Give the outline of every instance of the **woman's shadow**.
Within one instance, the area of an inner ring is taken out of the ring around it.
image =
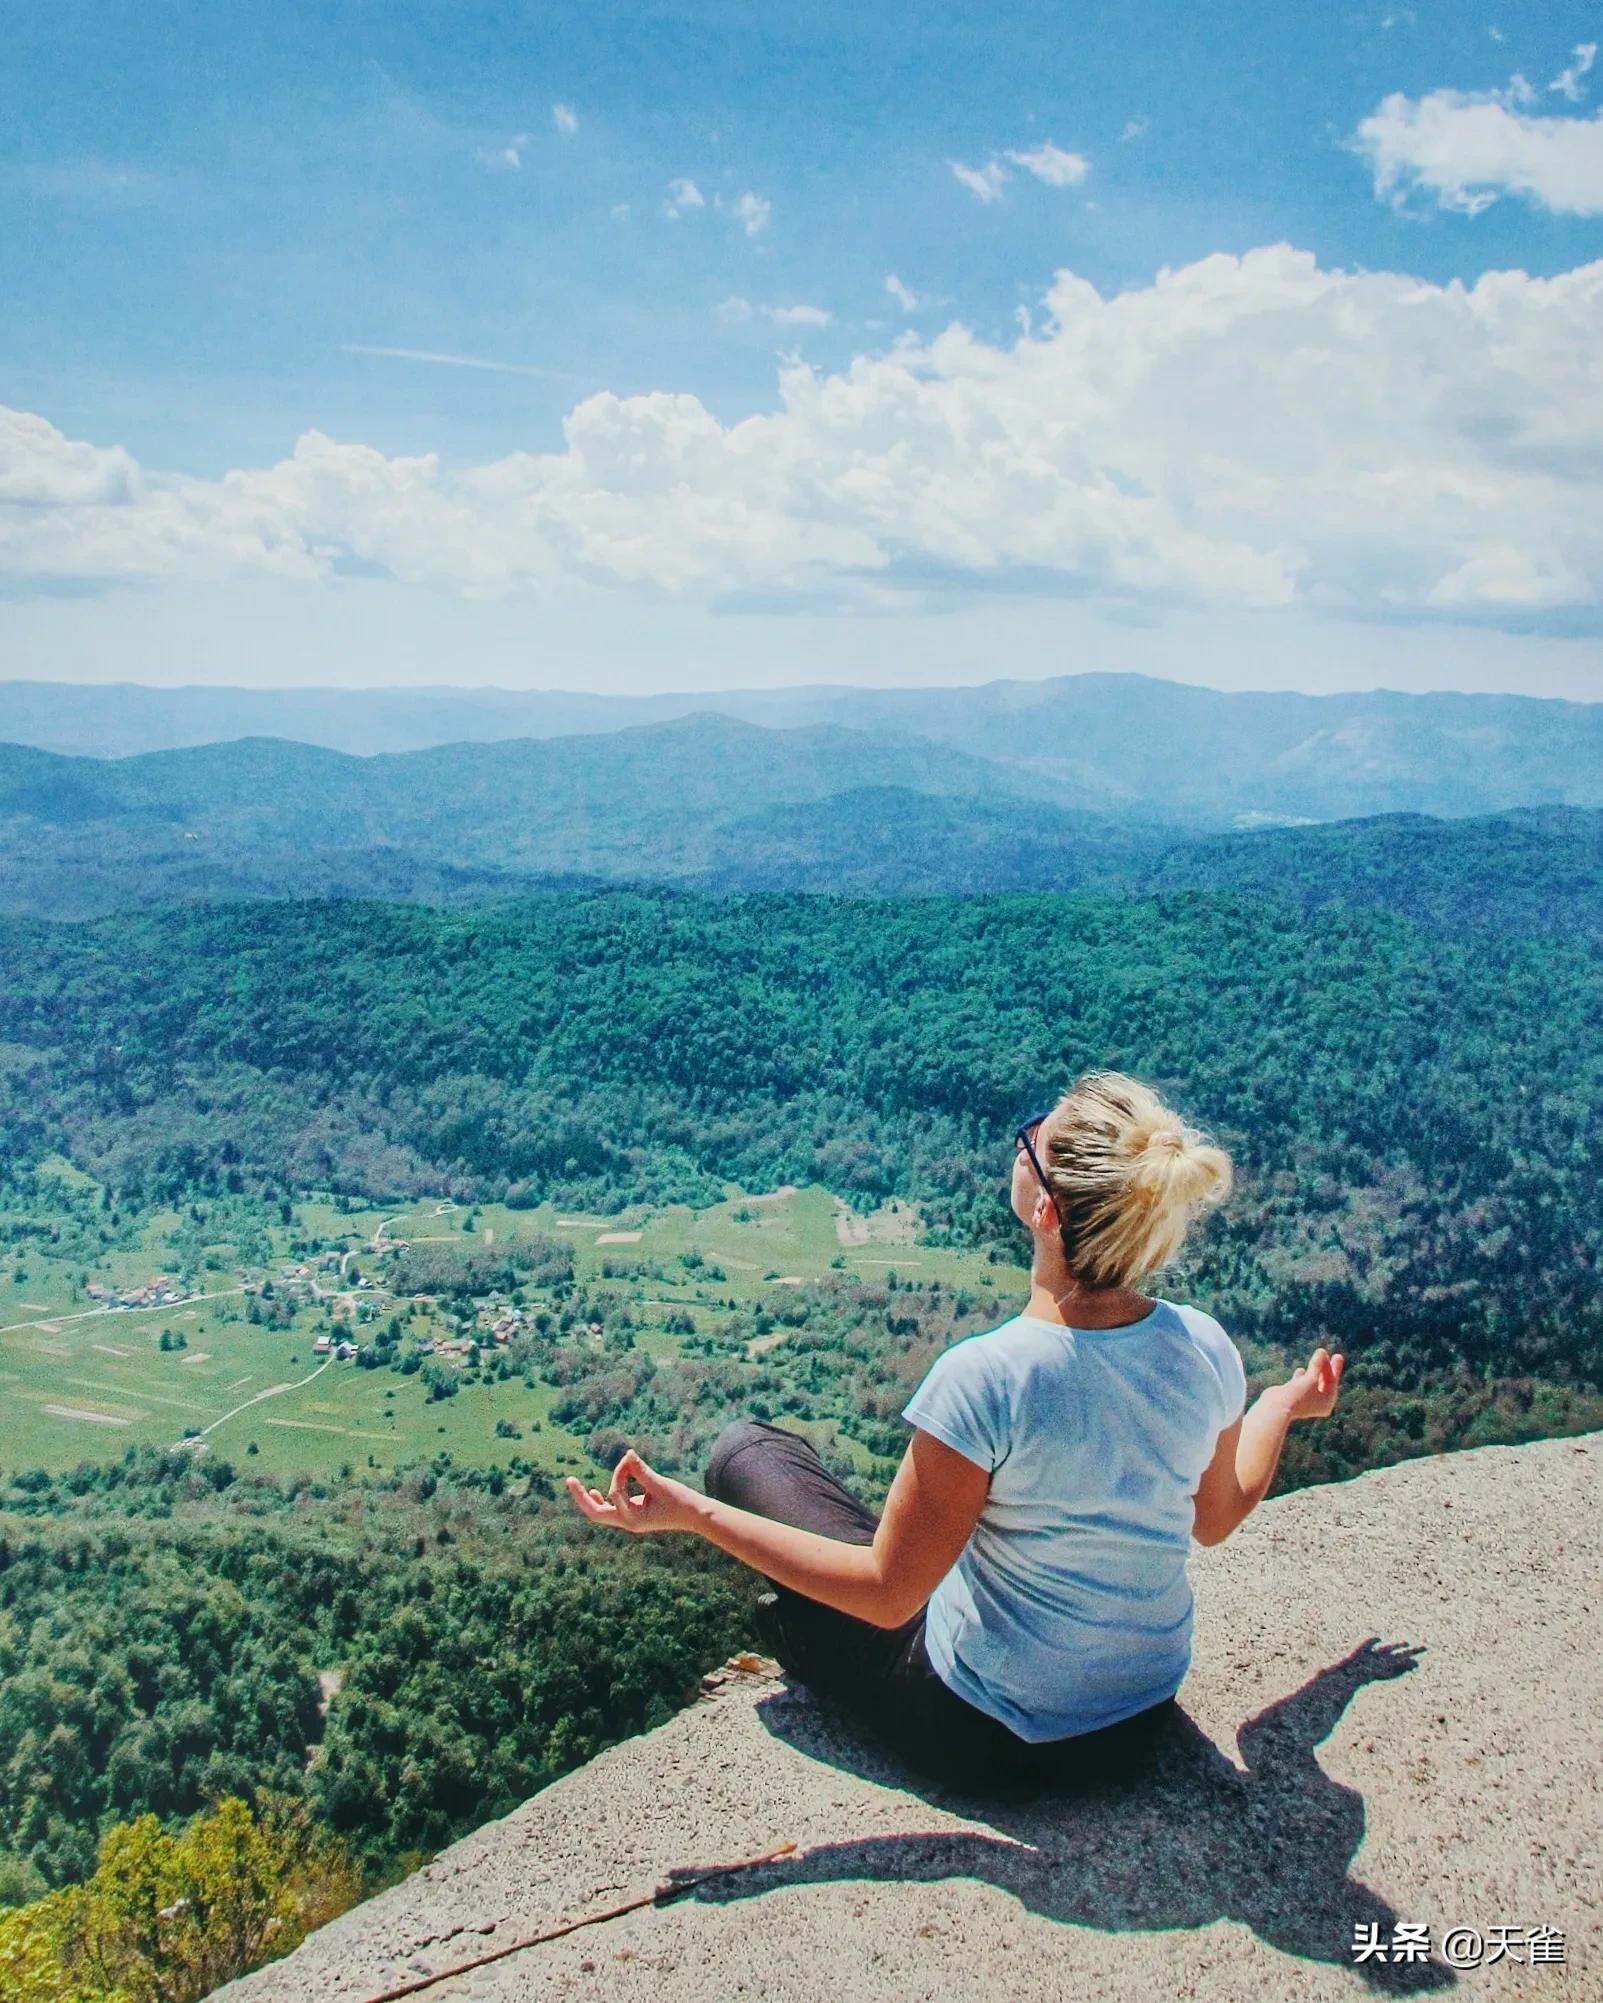
[[[758,1705],[767,1729],[805,1753],[961,1812],[970,1805],[997,1833],[909,1833],[810,1847],[795,1859],[698,1887],[698,1898],[723,1901],[755,1896],[783,1885],[844,1880],[914,1882],[973,1877],[1008,1891],[1033,1912],[1063,1923],[1107,1930],[1197,1928],[1222,1918],[1242,1922],[1281,1952],[1352,1969],[1380,1993],[1418,1993],[1453,1986],[1455,1973],[1437,1960],[1394,1959],[1393,1933],[1400,1915],[1349,1871],[1366,1829],[1363,1798],[1325,1773],[1314,1755],[1361,1685],[1410,1672],[1420,1651],[1372,1639],[1245,1723],[1236,1732],[1243,1773],[1179,1709],[1154,1735],[1138,1772],[1022,1800],[964,1795],[921,1778],[880,1747],[859,1741],[785,1691]],[[1378,1942],[1389,1958],[1354,1956],[1363,1941]]]

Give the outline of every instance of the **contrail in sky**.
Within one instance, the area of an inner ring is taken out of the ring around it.
[[[340,351],[351,354],[399,359],[415,362],[541,378],[549,378],[570,381],[579,380],[571,372],[526,365],[513,364],[478,357],[397,347],[344,343]]]

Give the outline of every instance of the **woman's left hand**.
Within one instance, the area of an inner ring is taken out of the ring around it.
[[[698,1492],[651,1469],[632,1448],[617,1462],[607,1496],[582,1484],[575,1476],[566,1477],[566,1488],[581,1513],[592,1522],[635,1534],[696,1529],[696,1508],[705,1502]],[[630,1492],[632,1483],[639,1493]]]

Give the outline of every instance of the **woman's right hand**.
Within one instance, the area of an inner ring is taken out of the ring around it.
[[[590,1522],[636,1534],[699,1529],[697,1509],[703,1498],[684,1484],[657,1473],[631,1448],[623,1455],[615,1467],[609,1491],[605,1497],[572,1476],[566,1477],[567,1492],[580,1511]]]
[[[1291,1420],[1324,1418],[1330,1415],[1336,1404],[1345,1364],[1344,1354],[1338,1353],[1332,1356],[1324,1347],[1318,1347],[1307,1365],[1297,1371],[1277,1389]]]

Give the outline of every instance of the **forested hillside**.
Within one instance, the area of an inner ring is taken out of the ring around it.
[[[1384,907],[1444,930],[1490,928],[1537,934],[1603,936],[1603,812],[1548,807],[1445,822],[1418,815],[1383,816],[1326,825],[1219,835],[1203,841],[1172,844],[1123,873],[1130,885],[1148,891],[1182,888],[1234,891],[1312,906],[1340,903]]]
[[[1108,803],[1102,789],[925,741],[882,738],[829,726],[779,731],[706,716],[660,727],[560,741],[462,745],[366,761],[299,744],[260,739],[116,761],[65,758],[0,744],[0,912],[83,919],[162,901],[348,897],[458,904],[612,882],[660,882],[722,894],[763,891],[882,897],[1093,889],[1137,895],[1169,887],[1236,889],[1293,902],[1378,904],[1435,924],[1597,932],[1603,921],[1603,809],[1563,805],[1443,819],[1413,813],[1236,830],[1237,814],[1202,814],[1171,788]]]
[[[88,1875],[102,1830],[143,1812],[178,1818],[227,1793],[301,1796],[376,1871],[498,1814],[610,1742],[666,1718],[693,1692],[699,1671],[746,1639],[748,1593],[735,1566],[700,1543],[599,1543],[516,1462],[503,1473],[453,1469],[445,1461],[386,1483],[346,1484],[336,1497],[320,1484],[237,1478],[227,1464],[145,1453],[58,1480],[0,1478],[0,1905]]]
[[[1527,933],[1603,933],[1603,811],[1557,807],[1447,820],[1412,814],[1180,837],[1153,823],[1073,812],[1045,800],[1028,803],[916,795],[899,788],[848,791],[821,801],[768,808],[719,830],[708,861],[684,881],[720,893],[775,891],[879,897],[1093,889],[1139,896],[1175,888],[1237,892],[1297,905],[1349,904],[1391,909],[1441,929],[1492,928]],[[652,874],[677,874],[659,859]]]
[[[718,828],[771,806],[815,801],[862,787],[895,787],[914,795],[1010,798],[1025,777],[941,745],[881,739],[834,728],[774,732],[720,717],[698,717],[662,726],[563,741],[451,745],[401,756],[358,759],[298,743],[260,739],[120,760],[68,759],[14,745],[0,745],[0,908],[74,918],[172,897],[485,894],[507,877],[685,878],[708,866]]]
[[[133,1198],[177,1198],[196,1188],[345,1188],[378,1196],[427,1190],[497,1199],[516,1183],[568,1205],[715,1199],[725,1178],[748,1188],[814,1181],[862,1201],[905,1194],[946,1234],[982,1238],[1012,1229],[997,1198],[1013,1122],[1089,1063],[1116,1063],[1159,1082],[1238,1154],[1243,1188],[1186,1271],[1248,1334],[1294,1343],[1315,1327],[1359,1349],[1479,1368],[1596,1372],[1603,1326],[1598,1290],[1603,948],[1596,941],[1441,935],[1389,914],[1183,893],[1130,902],[1097,896],[869,904],[822,899],[703,899],[623,893],[538,900],[465,913],[350,905],[194,907],[70,928],[10,922],[0,936],[13,975],[0,1001],[6,1122],[13,1161],[59,1151]]]

